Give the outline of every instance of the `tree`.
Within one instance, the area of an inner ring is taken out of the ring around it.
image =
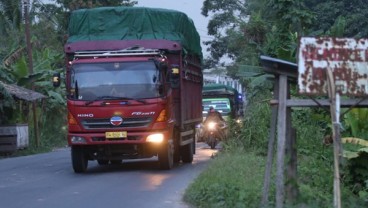
[[[208,44],[214,47],[210,49],[212,55],[214,55],[213,63],[218,64],[218,58],[227,53],[230,54],[235,62],[232,66],[227,67],[228,73],[234,76],[238,73],[245,74],[250,70],[259,65],[258,60],[261,54],[295,62],[297,53],[298,41],[301,36],[322,36],[363,38],[368,36],[367,20],[368,10],[365,5],[367,0],[327,0],[323,1],[317,0],[250,0],[243,2],[242,7],[236,8],[233,5],[242,1],[237,1],[207,0],[203,3],[202,13],[212,17],[208,26],[209,34],[214,36],[214,40]],[[315,114],[324,117],[323,113],[314,111],[310,109],[307,111],[299,111],[293,119],[302,124],[308,124]],[[360,191],[359,194],[366,202],[368,186],[364,182],[368,176],[364,171],[364,177],[361,178],[360,184],[346,185],[350,188]],[[352,124],[358,124],[358,120],[364,122],[364,117],[357,119],[355,115],[346,114],[351,117],[349,119]],[[249,15],[248,21],[239,22],[241,15],[235,17],[233,14],[242,14]],[[313,179],[304,184],[310,183],[312,187],[318,184],[322,184],[320,177],[317,182]],[[256,83],[255,87],[265,83],[264,80],[257,83],[254,79],[250,80],[252,83]],[[313,192],[313,200],[324,198]],[[321,134],[326,131],[325,127],[318,126],[317,131],[321,130]],[[252,129],[253,120],[252,119],[246,129]],[[248,140],[259,142],[260,137]],[[251,138],[249,133],[243,134],[245,138]],[[310,169],[304,169],[304,173],[311,173]],[[257,92],[258,91],[247,88],[247,91]],[[297,96],[294,89],[292,90],[293,96]],[[267,93],[263,92],[258,94],[259,97]],[[360,161],[365,161],[367,157],[362,157]],[[265,117],[260,119],[267,123]],[[304,117],[297,118],[299,113]],[[318,160],[322,163],[326,164],[323,160]],[[359,132],[364,135],[365,131]],[[345,176],[342,180],[346,182]],[[311,131],[314,135],[316,131]],[[360,169],[358,173],[363,173]],[[259,102],[255,105],[259,106]],[[360,111],[360,115],[364,115]]]
[[[310,29],[313,31],[312,35],[322,35],[328,32],[335,22],[338,17],[344,18],[346,21],[346,28],[342,36],[345,37],[363,38],[368,36],[367,20],[366,17],[368,14],[368,9],[366,6],[366,0],[332,0],[324,1],[312,0],[310,1],[305,1],[306,6],[315,13],[316,19],[315,23],[314,21]]]
[[[21,29],[21,5],[20,1],[16,1],[0,0],[0,36],[1,34],[0,43],[1,47],[0,48],[0,60],[3,60],[9,53],[13,49],[24,41],[22,37],[19,33]]]
[[[209,22],[207,27],[209,35],[214,36],[214,40],[204,42],[205,44],[210,46],[209,49],[212,59],[213,60],[207,62],[215,65],[219,63],[221,58],[226,55],[230,57],[231,59],[235,59],[237,53],[240,53],[236,50],[226,47],[234,40],[238,40],[240,32],[240,27],[247,21],[248,15],[246,12],[246,0],[233,0],[223,1],[209,0],[205,0],[203,4],[202,11],[202,15],[212,17]]]
[[[70,11],[77,10],[75,9],[90,8],[106,6],[133,6],[138,3],[136,2],[138,1],[126,0],[54,0],[54,1]]]
[[[0,0],[0,20],[7,24],[3,25],[5,26],[9,26],[14,27],[19,29],[20,28],[21,20],[21,10],[20,12],[21,6],[21,1],[17,0],[19,1]],[[4,30],[8,29],[5,27],[0,29],[3,30],[0,32],[7,32]]]

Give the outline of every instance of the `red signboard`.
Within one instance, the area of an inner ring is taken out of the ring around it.
[[[334,81],[336,88],[336,92],[342,95],[364,96],[368,94],[368,39],[335,38],[325,37],[316,38],[312,37],[302,37],[300,41],[298,59],[298,79],[299,91],[301,94],[322,95],[327,95],[327,69],[332,69]]]

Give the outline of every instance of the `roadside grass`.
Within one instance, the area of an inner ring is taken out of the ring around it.
[[[206,208],[221,207],[258,207],[261,199],[265,160],[264,156],[259,156],[253,151],[248,152],[241,148],[230,152],[226,151],[219,153],[210,163],[207,169],[199,175],[199,176],[187,189],[184,196],[184,201],[196,207]]]
[[[207,169],[202,172],[189,186],[184,195],[183,200],[193,207],[204,208],[215,208],[219,207],[240,208],[246,208],[261,207],[261,202],[266,156],[259,154],[256,150],[246,149],[240,146],[236,147],[233,146],[230,151],[226,150],[221,152],[211,161]],[[322,147],[312,150],[303,150],[299,153],[298,160],[298,183],[299,196],[291,203],[286,203],[284,207],[291,208],[297,208],[301,207],[310,208],[326,208],[333,207],[333,168],[332,151],[330,147]],[[342,181],[341,187],[342,203],[343,207],[359,208],[368,206],[367,201],[363,200],[353,193],[351,189]],[[269,197],[269,203],[266,207],[274,207],[275,199],[275,161],[273,166]]]

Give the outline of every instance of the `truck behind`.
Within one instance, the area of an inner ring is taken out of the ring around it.
[[[203,98],[203,114],[204,118],[207,116],[208,110],[211,106],[215,108],[219,112],[220,112],[224,119],[237,119],[240,117],[242,117],[244,108],[243,107],[244,103],[242,94],[240,93],[234,88],[230,86],[222,84],[209,84],[203,86],[202,94]]]
[[[120,163],[125,159],[149,158],[157,156],[160,169],[171,169],[174,163],[181,161],[185,163],[191,163],[195,152],[195,126],[202,121],[202,90],[203,80],[201,64],[202,56],[199,36],[192,21],[186,14],[173,10],[133,7],[102,7],[98,8],[77,10],[71,13],[69,24],[69,35],[65,49],[66,70],[65,74],[66,80],[68,119],[68,143],[71,148],[71,157],[73,169],[77,173],[86,172],[88,165],[88,161],[95,160],[101,165]],[[54,75],[54,86],[60,85],[60,75]]]

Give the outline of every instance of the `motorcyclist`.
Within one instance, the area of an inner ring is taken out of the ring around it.
[[[211,120],[217,122],[225,122],[225,121],[222,116],[220,112],[219,114],[219,112],[215,110],[213,106],[212,105],[209,109],[208,114],[204,122],[205,123]]]
[[[220,113],[214,109],[215,108],[211,106],[209,109],[208,114],[204,122],[205,126],[208,122],[214,122],[218,123],[220,128],[219,127],[218,131],[220,134],[220,138],[222,141],[225,137],[225,133],[226,123],[224,119]]]

